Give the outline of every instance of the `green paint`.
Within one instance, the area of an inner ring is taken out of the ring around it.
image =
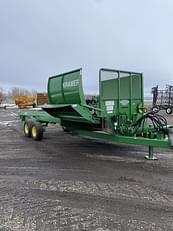
[[[154,126],[149,124],[146,118],[155,119],[157,115],[144,114],[143,78],[142,73],[105,69],[100,69],[99,74],[99,97],[93,96],[91,100],[86,100],[83,92],[82,83],[82,69],[78,69],[73,71],[50,77],[48,81],[48,94],[49,104],[43,107],[43,111],[30,111],[21,113],[20,117],[23,121],[27,118],[31,118],[38,121],[46,124],[51,123],[59,123],[73,133],[100,139],[108,140],[122,143],[131,144],[145,145],[149,147],[148,159],[154,159],[153,151],[153,147],[159,147],[170,148],[170,143],[168,137],[168,130],[164,125]]]

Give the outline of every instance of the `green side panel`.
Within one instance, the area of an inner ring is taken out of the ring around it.
[[[102,93],[101,91],[102,97],[106,100],[110,99],[114,99],[118,98],[118,92],[117,87],[118,89],[118,84],[117,80],[113,80],[115,79],[112,80],[102,81],[101,85]]]
[[[71,72],[65,73],[58,75],[50,77],[48,81],[48,96],[49,104],[84,104],[85,102],[82,85],[82,80],[81,69],[79,69]]]
[[[130,98],[130,89],[129,87],[130,81],[129,77],[124,77],[120,79],[120,98],[121,100],[125,99],[123,100],[128,99]],[[117,80],[116,80],[117,82],[119,81]]]
[[[129,76],[118,79],[105,80],[101,82],[101,95],[103,99],[129,99],[130,97],[133,99],[137,99],[141,98],[142,94],[142,88],[141,90],[142,84],[142,80],[141,76],[132,75],[131,77]],[[118,94],[119,91],[119,96]],[[131,97],[130,95],[131,93]]]
[[[143,83],[142,76],[137,75],[133,75],[132,82],[132,98],[135,99],[139,99],[143,100],[141,98],[143,93],[142,91],[143,87]]]
[[[105,69],[101,69],[100,72],[100,83],[99,81],[100,89],[100,106],[101,108],[104,112],[104,116],[108,117],[112,117],[114,115],[124,114],[127,115],[128,119],[132,119],[133,115],[137,114],[138,112],[138,107],[139,105],[143,105],[143,78],[141,73],[130,72],[124,71]]]

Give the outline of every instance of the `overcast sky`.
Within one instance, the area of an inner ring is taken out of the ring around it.
[[[144,74],[145,91],[148,91],[152,86],[159,84],[162,88],[166,83],[173,84],[173,0],[48,0],[0,0],[0,86],[20,86],[41,91],[46,90],[48,76],[60,73],[81,67],[83,68],[83,79],[85,92],[92,92],[97,91],[98,83],[98,71],[100,67],[131,70],[145,73]]]

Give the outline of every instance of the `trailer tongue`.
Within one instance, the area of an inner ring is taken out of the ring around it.
[[[42,107],[42,111],[35,111],[21,112],[20,117],[24,122],[24,132],[26,136],[32,136],[35,140],[39,140],[42,138],[44,129],[49,123],[59,123],[65,130],[81,135],[107,140],[129,144],[147,145],[149,148],[147,159],[154,159],[153,152],[153,147],[163,147],[168,148],[173,145],[172,131],[172,127],[167,125],[166,119],[162,116],[153,112],[149,112],[147,113],[144,107],[143,86],[143,77],[141,73],[107,69],[100,69],[99,76],[99,96],[93,96],[89,99],[85,99],[82,86],[82,70],[78,69],[73,71],[48,78],[48,100],[49,104]]]

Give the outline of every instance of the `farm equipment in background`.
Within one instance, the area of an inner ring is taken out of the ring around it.
[[[36,96],[15,96],[15,104],[18,105],[19,108],[24,108],[32,106],[34,109],[37,106],[43,105],[48,103],[48,98],[47,93],[37,93]]]
[[[48,97],[47,93],[37,93],[36,98],[36,104],[37,106],[47,104],[48,102]]]
[[[64,130],[75,134],[100,139],[128,144],[148,145],[149,151],[147,157],[149,159],[155,159],[153,153],[153,148],[156,147],[169,148],[173,146],[173,127],[168,125],[166,119],[162,116],[153,112],[147,112],[144,107],[143,84],[143,77],[142,73],[107,69],[100,69],[99,74],[99,95],[85,99],[82,86],[82,70],[78,69],[70,72],[50,77],[48,81],[48,105],[43,106],[41,110],[31,110],[20,113],[20,117],[23,122],[23,130],[26,137],[31,137],[35,140],[41,140],[46,127],[50,123],[55,124],[57,123],[61,125]]]
[[[35,97],[33,96],[23,96],[19,95],[21,96],[15,96],[15,104],[20,108],[25,108],[30,106],[34,107],[36,106],[35,101]]]
[[[171,85],[166,85],[166,86],[165,90],[158,90],[158,84],[157,86],[152,88],[153,100],[152,106],[152,110],[155,112],[158,112],[160,110],[165,110],[167,114],[171,114],[173,111],[173,86]]]

